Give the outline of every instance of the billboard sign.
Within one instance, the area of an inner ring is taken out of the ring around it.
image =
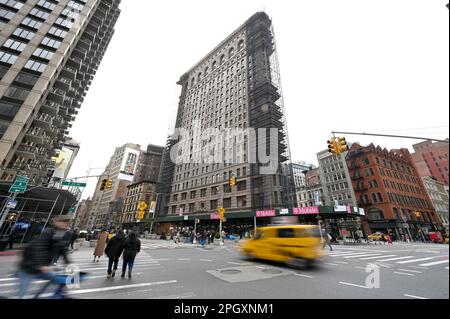
[[[66,147],[63,147],[61,151],[59,153],[58,157],[53,157],[52,159],[54,162],[55,166],[55,170],[53,174],[53,178],[55,178],[64,179],[67,175],[69,172],[70,167],[70,163],[72,162],[74,154],[73,150]]]
[[[218,213],[214,213],[210,215],[210,219],[213,220],[220,220],[220,214]]]
[[[122,180],[126,180],[132,182],[134,178],[134,176],[136,172],[138,162],[140,154],[140,151],[132,149],[126,148],[125,153],[122,164],[120,170],[119,179]]]
[[[312,215],[319,214],[319,208],[318,206],[314,206],[312,207],[298,207],[293,209],[293,214],[296,215]]]

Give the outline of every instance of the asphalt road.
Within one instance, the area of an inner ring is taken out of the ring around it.
[[[132,280],[118,278],[108,281],[106,277],[107,260],[103,259],[100,263],[92,264],[92,256],[93,248],[82,248],[71,255],[74,262],[91,276],[89,280],[82,282],[79,288],[70,290],[71,298],[83,299],[247,299],[375,299],[449,299],[449,245],[427,244],[399,244],[392,246],[381,245],[361,246],[338,246],[323,260],[317,268],[300,271],[276,264],[263,262],[250,262],[241,258],[234,243],[228,242],[222,247],[201,248],[190,245],[177,246],[170,242],[148,241],[143,240],[143,251],[137,257]],[[0,256],[0,295],[12,298],[16,295],[17,281],[13,275],[18,256]],[[371,281],[373,288],[366,287],[367,277],[376,275],[379,268],[379,289],[376,280]],[[33,284],[33,289],[39,288],[40,282]],[[367,264],[376,264],[371,268],[367,269]]]

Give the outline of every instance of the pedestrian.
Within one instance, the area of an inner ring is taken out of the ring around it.
[[[390,235],[388,234],[386,238],[388,244],[393,245],[393,241]]]
[[[384,234],[381,235],[383,243],[385,246],[387,242],[387,240],[386,235]]]
[[[73,234],[73,233],[69,228],[63,235],[62,239],[60,241],[61,245],[63,244],[67,246],[63,248],[58,246],[53,247],[54,250],[52,263],[55,267],[57,264],[59,259],[63,254],[69,250],[69,248]]]
[[[79,231],[77,230],[75,230],[72,235],[71,237],[70,244],[71,249],[74,250],[74,244],[77,239],[78,239],[79,235]]]
[[[9,250],[12,250],[13,248],[14,241],[18,236],[19,238],[18,234],[19,236],[19,230],[18,232],[17,228],[13,228],[13,229],[9,236]]]
[[[100,234],[99,233],[97,244],[93,254],[94,255],[94,259],[93,261],[94,263],[97,262],[97,264],[102,256],[103,256],[106,245],[108,238],[109,235],[105,228],[104,228]]]
[[[333,250],[331,243],[331,238],[332,238],[330,234],[325,230],[323,230],[323,237],[324,241],[322,249],[326,249],[324,248],[328,245],[330,249],[330,251],[334,251]]]
[[[52,262],[56,254],[60,254],[64,257],[65,265],[70,263],[67,253],[68,243],[64,239],[68,229],[70,228],[71,216],[58,216],[53,221],[53,226],[44,231],[39,239],[33,242],[24,250],[17,274],[19,281],[19,289],[18,298],[22,299],[25,297],[29,287],[34,280],[44,280],[48,282],[38,290],[34,297],[36,300],[51,284],[60,285],[56,275],[52,267]]]
[[[122,230],[119,230],[117,235],[112,238],[108,242],[105,249],[105,253],[109,259],[108,265],[108,269],[107,273],[108,273],[107,279],[115,278],[115,274],[118,268],[119,259],[122,254],[123,250],[122,246],[126,238]]]
[[[122,273],[121,278],[124,278],[128,266],[128,278],[131,279],[132,277],[132,272],[136,256],[140,251],[141,247],[141,243],[136,233],[134,232],[130,232],[128,237],[124,240],[122,245],[123,251],[123,262]]]

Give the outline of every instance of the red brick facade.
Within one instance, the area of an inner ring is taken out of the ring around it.
[[[350,173],[352,183],[359,206],[364,208],[366,212],[365,228],[367,232],[372,233],[377,231],[394,234],[397,238],[401,238],[404,234],[420,240],[429,231],[435,230],[439,220],[428,196],[422,180],[413,164],[411,155],[407,149],[393,150],[389,151],[373,144],[366,147],[354,143],[347,156],[347,163]]]
[[[417,169],[420,176],[423,177],[429,176],[449,186],[449,167],[448,158],[449,148],[449,144],[441,142],[432,143],[431,141],[426,141],[421,143],[413,145],[415,152],[412,156],[413,162]]]

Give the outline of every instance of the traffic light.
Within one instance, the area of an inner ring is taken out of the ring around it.
[[[106,179],[104,179],[104,181],[103,179],[100,187],[100,191],[104,191],[106,189],[108,180]]]
[[[106,189],[111,189],[113,185],[112,181],[108,179],[106,185]]]
[[[236,185],[237,181],[237,180],[238,179],[234,176],[230,178],[229,183],[229,184],[232,190]]]
[[[349,149],[345,138],[340,138],[336,139],[338,140],[337,142],[339,153],[340,154],[347,152]]]
[[[220,220],[223,221],[224,221],[225,217],[225,210],[224,208],[220,208],[219,210]]]
[[[338,145],[336,139],[333,138],[327,141],[328,145],[328,148],[329,152],[334,154],[338,155]]]

